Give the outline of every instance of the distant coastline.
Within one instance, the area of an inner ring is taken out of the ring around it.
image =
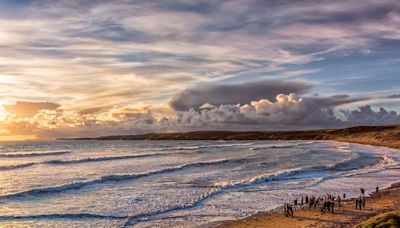
[[[198,131],[188,132],[166,133],[152,133],[136,135],[115,135],[92,138],[88,137],[78,138],[60,138],[57,140],[331,140],[345,142],[388,147],[400,149],[400,125],[394,126],[360,126],[341,129],[308,130],[302,131]]]

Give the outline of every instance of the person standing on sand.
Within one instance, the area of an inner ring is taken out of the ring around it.
[[[309,203],[309,210],[311,210],[313,206],[314,201],[314,197],[311,197]]]
[[[297,198],[294,200],[294,210],[296,210],[298,201]]]
[[[360,196],[358,200],[358,209],[361,210],[362,210],[362,196]]]
[[[301,208],[303,208],[304,199],[302,195],[301,200]]]
[[[377,185],[376,187],[376,193],[380,192],[379,191],[379,187]]]
[[[326,205],[326,201],[324,201],[322,202],[321,213],[324,213],[325,211]]]
[[[341,206],[341,199],[339,194],[338,196],[338,208],[342,207]]]
[[[360,188],[360,191],[361,193],[363,197],[365,193],[365,190],[362,188]]]
[[[291,217],[295,216],[294,215],[293,209],[291,204],[289,204],[288,212],[290,213]]]
[[[356,211],[358,209],[359,205],[359,200],[357,198],[355,202],[356,204]]]
[[[362,201],[362,205],[364,209],[366,205],[366,200],[364,196],[363,198]]]
[[[284,216],[287,217],[288,217],[287,210],[287,203],[284,203],[284,209],[283,213],[284,211]]]
[[[347,198],[346,197],[346,193],[343,193],[343,199]]]

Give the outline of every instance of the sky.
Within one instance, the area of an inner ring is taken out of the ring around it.
[[[191,0],[161,1],[45,0],[0,0],[0,140],[69,137],[92,137],[105,135],[206,130],[292,130],[346,127],[360,125],[377,125],[400,124],[400,2],[396,0],[339,0],[335,1],[313,0],[267,0],[207,1]]]

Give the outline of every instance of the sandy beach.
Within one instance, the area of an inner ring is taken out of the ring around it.
[[[295,210],[293,218],[289,217],[284,217],[281,209],[278,209],[274,212],[262,213],[243,219],[235,221],[229,221],[217,226],[219,228],[270,227],[276,228],[307,227],[352,227],[369,218],[379,214],[394,210],[400,209],[400,183],[397,183],[388,188],[372,194],[366,198],[366,207],[362,210],[355,210],[355,199],[351,199],[344,201],[342,207],[340,208],[335,207],[335,213],[321,213],[318,209],[309,211],[308,209]]]

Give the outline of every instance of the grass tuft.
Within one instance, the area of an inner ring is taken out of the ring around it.
[[[371,218],[356,226],[358,228],[399,228],[400,226],[400,210],[396,211],[394,211],[378,215]]]

